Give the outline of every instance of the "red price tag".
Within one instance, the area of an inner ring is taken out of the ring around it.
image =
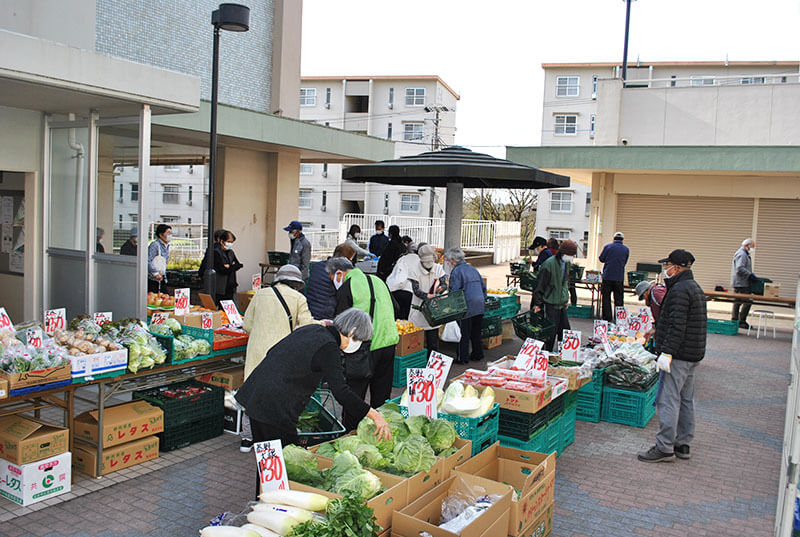
[[[639,316],[641,320],[644,331],[650,331],[652,327],[653,318],[652,313],[649,307],[642,307],[639,311]]]
[[[27,345],[36,348],[42,348],[42,330],[36,326],[32,328],[28,328],[25,333]]]
[[[516,368],[524,370],[528,370],[532,369],[536,354],[543,348],[544,343],[538,340],[531,338],[527,338],[517,356],[513,366]]]
[[[562,338],[562,359],[570,361],[578,361],[579,352],[581,340],[581,331],[564,330]]]
[[[604,320],[594,320],[593,333],[593,338],[597,340],[602,340],[602,337],[607,335],[608,331],[608,322]]]
[[[436,391],[435,386],[436,370],[429,368],[407,368],[407,385],[409,396],[409,416],[423,415],[433,419],[438,419],[437,408],[435,395]]]
[[[260,442],[253,445],[257,462],[261,491],[284,490],[289,489],[281,443],[280,440],[271,440],[273,441]]]
[[[65,308],[46,310],[44,315],[45,323],[45,334],[52,335],[57,330],[64,330],[66,327],[66,312]]]
[[[6,311],[4,307],[0,307],[0,329],[9,329],[13,330],[13,325],[9,316]]]
[[[614,351],[610,344],[607,334],[603,334],[601,338],[601,341],[603,345],[605,351],[608,357],[609,356],[610,357],[614,355]]]
[[[156,325],[163,324],[166,319],[169,318],[169,314],[162,312],[154,312],[151,317],[150,323]]]
[[[201,315],[201,328],[204,329],[209,329],[207,330],[213,329],[213,313],[209,312],[203,312]]]
[[[642,322],[640,317],[637,315],[631,317],[629,321],[628,326],[629,331],[634,332],[632,333],[637,333],[642,331]]]
[[[252,290],[255,291],[261,289],[262,285],[261,275],[259,274],[254,274],[252,277]]]
[[[434,351],[432,351],[429,357],[427,368],[436,370],[435,387],[436,390],[442,389],[454,360],[453,358]]]
[[[101,326],[107,323],[112,322],[113,316],[113,312],[98,312],[93,314],[93,319],[95,323]]]
[[[236,327],[241,327],[243,323],[241,316],[236,307],[233,301],[229,300],[221,300],[220,303],[228,318],[230,323],[231,324]]]
[[[181,289],[176,289],[174,294],[175,302],[175,315],[185,315],[189,313],[190,303],[190,288],[183,288]]]
[[[627,310],[624,306],[620,306],[615,308],[615,313],[616,323],[619,325],[626,325],[628,320],[628,314]]]

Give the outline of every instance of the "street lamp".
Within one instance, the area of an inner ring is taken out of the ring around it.
[[[213,45],[210,135],[209,174],[208,229],[208,250],[206,256],[206,270],[204,274],[204,282],[207,293],[214,298],[216,294],[216,274],[214,268],[214,240],[213,236],[214,224],[214,210],[216,171],[217,137],[218,78],[219,64],[219,42],[220,30],[239,32],[245,32],[249,30],[249,8],[240,4],[224,3],[219,5],[218,9],[212,12],[212,24],[214,28]]]

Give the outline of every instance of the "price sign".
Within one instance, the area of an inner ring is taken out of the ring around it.
[[[4,307],[0,307],[0,329],[9,329],[13,330],[13,325],[9,316],[6,311]]]
[[[606,354],[610,357],[614,355],[614,351],[610,344],[607,334],[603,334],[601,338],[601,341],[604,348]]]
[[[252,275],[252,290],[255,291],[261,289],[262,285],[261,275],[259,274],[256,274]]]
[[[628,318],[628,314],[627,310],[624,306],[620,306],[615,308],[615,312],[616,324],[620,326],[624,326],[627,325]]]
[[[563,343],[561,355],[563,360],[578,362],[578,358],[581,340],[581,331],[563,330],[563,334],[562,339]]]
[[[532,369],[534,361],[538,352],[540,352],[544,345],[544,342],[531,338],[527,338],[517,356],[514,362],[513,366],[519,369],[526,370]]]
[[[209,312],[201,312],[201,328],[209,330],[213,329],[213,313]]]
[[[642,322],[643,327],[645,332],[649,332],[652,328],[653,320],[653,316],[650,308],[645,306],[640,308],[639,312],[639,316]]]
[[[58,309],[46,310],[44,314],[45,326],[45,332],[47,335],[51,335],[57,330],[64,330],[66,327],[66,312],[65,308],[60,308]]]
[[[181,289],[175,289],[174,295],[175,301],[175,315],[185,315],[189,313],[190,305],[190,288],[183,288]]]
[[[454,360],[453,358],[434,351],[430,353],[429,359],[427,364],[427,368],[436,370],[436,376],[434,386],[436,390],[444,389],[444,384],[447,378],[449,371]]]
[[[236,327],[241,327],[243,323],[242,318],[235,305],[233,301],[229,300],[221,300],[220,303],[229,320],[230,324]]]
[[[41,348],[43,338],[41,329],[37,327],[28,328],[25,332],[26,344],[29,346],[36,348]]]
[[[593,339],[600,340],[608,334],[608,322],[604,320],[594,320],[593,333]]]
[[[107,323],[112,322],[113,316],[113,312],[98,312],[93,314],[93,319],[95,323],[101,326]]]
[[[156,325],[163,324],[166,319],[169,318],[169,314],[164,312],[154,312],[151,316],[150,323]]]
[[[643,331],[643,324],[639,315],[635,315],[630,317],[628,324],[628,329],[629,335],[632,331],[634,335],[639,332]]]
[[[435,381],[437,370],[430,368],[407,368],[407,385],[409,397],[409,401],[408,406],[409,416],[423,415],[434,420],[438,418],[435,394]]]
[[[254,450],[257,462],[261,491],[289,490],[288,481],[282,450],[281,440],[273,440],[271,441],[259,442],[254,444]]]

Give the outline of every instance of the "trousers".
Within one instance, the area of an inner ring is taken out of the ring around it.
[[[484,356],[481,338],[481,333],[483,314],[459,320],[459,327],[461,331],[461,338],[459,343],[457,361],[461,363],[466,363],[470,360],[477,361],[483,360]],[[470,343],[473,347],[470,353]]]
[[[743,301],[738,301],[734,302],[732,314],[732,320],[741,322],[746,321],[752,304],[752,300],[745,300]],[[750,287],[735,287],[734,290],[737,293],[750,294],[751,292]]]
[[[656,445],[662,453],[673,453],[675,445],[689,445],[694,437],[695,424],[694,405],[694,390],[695,370],[698,363],[672,359],[669,373],[663,372],[660,378],[660,388],[657,395],[656,404],[660,426],[656,438]]]
[[[611,299],[612,293],[614,298],[614,307],[624,307],[624,286],[622,281],[616,281],[604,280],[601,284],[602,314],[603,319],[611,323],[615,322],[615,311],[611,305]]]

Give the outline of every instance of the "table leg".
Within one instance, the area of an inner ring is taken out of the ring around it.
[[[97,478],[102,477],[103,461],[103,449],[104,437],[103,432],[104,422],[105,385],[102,381],[97,384],[98,390],[98,417],[97,454],[96,470]]]
[[[64,392],[66,408],[65,411],[65,423],[69,430],[69,448],[72,449],[74,444],[74,435],[73,428],[74,422],[74,387]]]

